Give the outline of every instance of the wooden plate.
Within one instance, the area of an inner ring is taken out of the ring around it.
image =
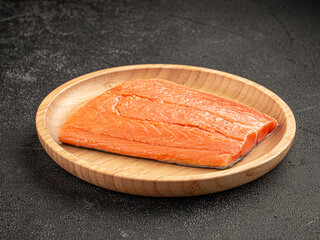
[[[284,157],[291,147],[296,131],[296,125],[293,113],[284,101],[264,87],[246,79],[230,74],[219,71],[204,68],[178,65],[151,64],[119,67],[98,71],[81,76],[66,83],[56,89],[45,98],[39,107],[36,118],[36,127],[41,144],[53,160],[63,168],[77,177],[95,185],[112,190],[125,193],[148,196],[187,196],[207,194],[225,190],[239,186],[261,177],[275,167]],[[272,116],[277,119],[280,125],[272,135],[256,147],[249,155],[229,169],[221,170],[189,167],[108,153],[65,145],[59,142],[57,137],[61,126],[69,114],[77,109],[91,99],[108,89],[132,79],[154,77],[166,79],[202,91],[225,97],[254,108]]]

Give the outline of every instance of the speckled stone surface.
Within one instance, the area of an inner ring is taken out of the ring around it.
[[[251,239],[320,239],[320,24],[320,10],[318,1],[80,1],[25,1],[21,2],[1,1],[0,18],[1,69],[0,108],[0,154],[0,239]],[[293,110],[297,123],[297,134],[293,147],[281,163],[272,171],[254,182],[225,192],[190,198],[151,198],[127,195],[106,190],[89,184],[71,175],[54,163],[42,148],[37,138],[35,126],[35,116],[37,108],[44,97],[55,88],[69,80],[86,73],[110,67],[143,63],[167,63],[193,65],[216,69],[242,76],[265,86],[280,96]]]

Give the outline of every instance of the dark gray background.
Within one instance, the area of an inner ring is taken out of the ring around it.
[[[89,1],[48,1],[29,1],[21,2],[1,1],[1,57],[0,118],[1,122],[0,213],[0,239],[92,238],[119,239],[320,239],[320,123],[320,9],[317,1]],[[151,198],[127,195],[106,190],[89,184],[72,176],[54,163],[42,148],[37,138],[35,126],[35,113],[40,103],[49,92],[69,80],[86,73],[110,67],[143,63],[167,63],[193,65],[216,69],[242,76],[265,86],[280,96],[293,110],[297,123],[297,134],[293,147],[281,163],[268,174],[253,182],[235,189],[210,195],[190,198]]]

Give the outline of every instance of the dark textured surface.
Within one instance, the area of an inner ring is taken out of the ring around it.
[[[1,1],[1,74],[0,103],[1,119],[0,218],[0,239],[94,238],[117,239],[125,238],[130,239],[320,239],[320,233],[320,102],[320,9],[317,1],[137,1],[119,1],[21,2]],[[55,88],[73,78],[96,70],[117,66],[143,63],[170,63],[200,66],[221,70],[245,77],[265,86],[280,96],[293,110],[297,123],[297,134],[293,147],[283,161],[273,171],[253,182],[235,189],[211,195],[189,198],[150,198],[127,195],[106,190],[89,184],[74,177],[55,164],[42,148],[37,138],[34,121],[37,108],[44,97]]]

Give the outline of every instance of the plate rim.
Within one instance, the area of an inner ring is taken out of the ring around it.
[[[37,109],[36,118],[36,128],[39,139],[42,145],[46,151],[57,164],[62,167],[58,162],[53,158],[58,156],[72,162],[82,168],[102,174],[123,179],[129,179],[134,181],[153,182],[180,182],[220,180],[224,178],[229,177],[243,173],[250,174],[250,172],[269,163],[274,159],[279,158],[268,171],[262,174],[263,176],[281,162],[289,150],[294,140],[296,132],[296,123],[294,115],[289,106],[277,95],[265,87],[248,79],[233,74],[218,70],[195,66],[172,64],[139,64],[137,65],[132,65],[113,67],[92,72],[79,76],[62,84],[49,93],[43,100]],[[46,126],[45,121],[47,110],[56,97],[64,91],[73,86],[89,79],[95,77],[108,73],[126,70],[141,69],[145,68],[159,68],[196,70],[202,72],[206,72],[216,74],[224,77],[228,77],[256,88],[262,91],[278,103],[284,112],[285,115],[286,127],[284,134],[276,146],[271,151],[281,144],[281,149],[277,152],[259,161],[259,158],[264,158],[262,156],[252,161],[240,166],[219,171],[218,175],[216,171],[212,173],[204,173],[200,175],[191,175],[187,178],[180,176],[169,176],[158,178],[155,180],[141,176],[124,176],[118,173],[110,174],[103,171],[99,171],[87,165],[83,164],[81,159],[64,149],[53,139]],[[48,151],[51,151],[52,157]],[[50,149],[46,149],[45,145],[49,148]],[[289,127],[291,131],[287,131]],[[251,180],[257,179],[259,176]],[[63,168],[69,172],[66,168]],[[82,177],[75,175],[80,178]]]

